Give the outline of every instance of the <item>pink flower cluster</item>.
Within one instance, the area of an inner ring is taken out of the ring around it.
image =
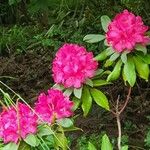
[[[32,134],[36,133],[37,129],[37,117],[27,105],[20,103],[19,103],[15,106],[17,107],[11,107],[7,109],[5,108],[1,114],[0,117],[0,136],[4,141],[4,143],[13,142],[17,143],[20,140],[18,139],[24,138],[22,139],[26,138],[27,135],[32,133]]]
[[[48,94],[42,93],[38,96],[38,101],[35,105],[35,112],[34,112],[26,105],[22,103],[17,103],[15,107],[13,106],[12,106],[8,108],[4,108],[0,115],[0,138],[3,139],[4,143],[15,142],[13,143],[18,143],[19,140],[24,139],[25,139],[28,134],[35,134],[37,131],[38,121],[38,117],[43,121],[51,124],[52,123],[57,119],[68,117],[69,117],[73,114],[72,110],[71,110],[73,106],[73,102],[69,100],[69,97],[64,96],[62,91],[61,91],[54,89],[50,89],[49,91],[48,89]]]
[[[54,81],[59,84],[63,84],[66,88],[71,87],[80,88],[82,84],[83,83],[87,80],[86,79],[93,77],[97,68],[98,64],[93,58],[93,56],[92,52],[87,52],[85,48],[76,44],[64,44],[58,51],[54,60],[53,63],[52,69]]]
[[[49,89],[47,94],[43,93],[40,94],[38,98],[38,101],[35,105],[35,110],[43,121],[44,121],[51,124],[52,123],[56,120],[54,119],[59,119],[67,117],[71,117],[69,116],[73,115],[72,110],[71,110],[73,106],[73,102],[69,100],[69,97],[64,96],[62,91],[61,91],[54,89]]]
[[[113,47],[116,52],[122,52],[128,50],[129,52],[133,50],[135,48],[136,44],[141,44],[145,45],[148,41],[150,41],[148,37],[144,35],[146,34],[145,33],[148,29],[148,27],[144,25],[141,17],[140,16],[136,16],[132,13],[127,10],[124,10],[123,12],[117,15],[116,16],[113,21],[109,24],[108,28],[108,32],[106,33],[106,37],[108,44],[109,44]]]

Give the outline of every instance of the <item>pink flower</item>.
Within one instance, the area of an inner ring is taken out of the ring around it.
[[[29,133],[31,134],[35,134],[37,130],[37,119],[38,119],[37,117],[33,112],[27,105],[20,103],[19,103],[18,107],[19,111],[20,121],[20,133],[22,138],[24,139]]]
[[[86,80],[87,79],[93,77],[97,68],[98,64],[93,58],[93,56],[92,52],[87,52],[85,48],[76,44],[64,44],[58,51],[56,54],[56,56],[53,62],[53,64],[52,68],[54,81],[59,84],[63,84],[66,88],[71,87],[80,88],[83,82],[84,84]]]
[[[0,118],[0,139],[2,139],[3,135],[3,128],[1,120],[1,115]]]
[[[113,21],[109,24],[108,28],[108,32],[106,33],[106,37],[108,44],[109,44],[113,47],[116,52],[122,52],[128,50],[129,52],[133,50],[135,48],[136,44],[140,44],[145,45],[149,40],[149,39],[146,35],[145,37],[145,33],[148,29],[148,27],[144,25],[141,17],[140,16],[136,16],[132,13],[127,10],[124,10],[123,12],[117,15],[116,16]]]
[[[7,109],[4,109],[2,113],[1,112],[0,123],[0,136],[4,141],[4,143],[13,142],[17,143],[19,139],[24,138],[22,139],[26,138],[27,135],[33,133],[33,134],[36,133],[37,127],[37,118],[36,116],[29,107],[24,104],[20,103],[17,103],[19,104],[15,107],[17,108],[11,107]]]
[[[1,132],[2,138],[4,141],[4,143],[13,142],[17,143],[20,137],[18,132],[19,128],[18,130],[17,115],[17,113],[14,107],[9,108],[11,109],[6,110],[4,109],[1,115]]]
[[[38,98],[38,101],[35,106],[35,110],[39,116],[40,116],[42,120],[48,123],[53,123],[55,119],[59,119],[69,117],[74,114],[73,113],[72,110],[71,110],[73,106],[73,102],[69,100],[69,97],[64,96],[62,92],[63,91],[61,91],[54,89],[50,89],[47,94],[43,93],[40,94]]]

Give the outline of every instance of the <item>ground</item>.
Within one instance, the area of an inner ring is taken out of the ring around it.
[[[35,101],[39,93],[50,88],[53,83],[51,72],[51,66],[52,60],[55,54],[49,50],[31,51],[30,50],[24,54],[15,54],[7,56],[0,57],[0,76],[3,82],[4,82],[15,91],[18,93],[31,104]],[[129,135],[129,145],[132,145],[133,149],[139,149],[135,146],[144,147],[144,137],[145,139],[147,129],[150,124],[149,116],[150,112],[150,83],[146,83],[144,80],[139,80],[135,88],[133,88],[129,104],[121,116],[122,127],[123,131],[123,135]],[[82,116],[82,110],[76,110],[79,115],[76,120],[76,126],[82,128],[84,132],[78,131],[72,134],[73,136],[73,141],[71,145],[72,149],[73,150],[77,149],[76,144],[79,137],[84,134],[88,136],[94,133],[99,135],[102,131],[106,131],[110,137],[117,137],[117,130],[115,117],[109,112],[106,112],[94,104],[92,109],[90,115],[86,118]],[[127,93],[127,87],[124,88],[123,83],[118,80],[114,85],[108,86],[101,89],[109,95],[110,103],[113,104],[119,94],[123,100],[120,102],[123,103]],[[6,78],[2,76],[7,76],[13,78]]]

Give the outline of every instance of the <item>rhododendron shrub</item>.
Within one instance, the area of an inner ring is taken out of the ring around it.
[[[37,131],[37,117],[28,106],[24,104],[19,102],[16,107],[11,106],[10,108],[4,108],[4,109],[0,116],[0,137],[3,139],[4,143],[12,142],[17,143],[18,143],[19,140],[24,139],[25,139],[28,134],[35,134]]]
[[[106,39],[108,44],[114,48],[112,49],[119,53],[122,52],[126,51],[130,52],[133,51],[137,44],[140,44],[144,46],[148,43],[150,39],[146,35],[146,31],[148,30],[148,26],[145,26],[140,16],[136,16],[132,13],[127,10],[125,10],[121,13],[116,15],[112,22],[109,23],[108,30],[106,34]]]
[[[150,39],[147,35],[148,28],[143,22],[141,17],[135,15],[127,10],[126,10],[116,15],[112,21],[108,16],[102,16],[101,19],[102,27],[105,31],[105,35],[97,34],[92,34],[84,36],[84,41],[91,43],[95,43],[103,40],[106,48],[98,55],[94,57],[92,52],[88,52],[85,47],[75,44],[65,43],[57,52],[52,64],[53,79],[56,84],[45,93],[43,92],[39,95],[37,101],[35,102],[34,109],[23,103],[18,102],[14,107],[13,101],[0,87],[0,91],[4,95],[4,99],[8,107],[3,104],[3,110],[0,115],[0,137],[5,145],[5,149],[17,150],[21,150],[22,148],[19,144],[25,143],[30,145],[33,149],[39,146],[42,150],[44,146],[48,149],[61,149],[66,150],[68,147],[67,139],[65,136],[64,131],[70,131],[75,130],[72,120],[68,118],[73,116],[73,110],[76,110],[80,105],[83,111],[83,115],[87,116],[90,111],[93,101],[101,107],[113,113],[117,119],[118,133],[118,149],[128,149],[128,146],[122,147],[121,144],[121,129],[120,116],[127,105],[131,94],[131,87],[133,87],[136,81],[137,75],[142,78],[148,81],[149,75],[150,54],[148,52],[146,46],[150,43]],[[124,105],[122,100],[119,105],[119,95],[116,104],[115,109],[110,109],[108,100],[106,96],[98,87],[113,83],[109,81],[117,80],[120,76],[122,75],[125,85],[130,85]],[[113,149],[108,137],[104,134],[102,141],[102,150],[107,148]],[[14,92],[15,95],[24,102],[26,102]],[[88,147],[95,147],[90,142]],[[112,71],[108,70],[111,65]],[[46,145],[50,143],[54,143],[51,145]],[[51,142],[47,140],[51,138]],[[98,61],[101,61],[99,66]],[[4,86],[9,89],[8,86]],[[0,81],[0,83],[5,84]]]
[[[102,85],[109,84],[107,81],[101,80],[94,80],[94,77],[103,73],[102,69],[100,73],[99,74],[97,69],[98,67],[98,63],[94,58],[92,52],[87,52],[86,48],[83,47],[76,44],[72,44],[66,43],[59,49],[54,60],[53,61],[52,72],[53,70],[53,76],[54,80],[57,85],[57,86],[54,86],[54,88],[58,88],[58,84],[59,85],[66,89],[63,94],[70,96],[73,92],[74,97],[73,99],[75,104],[76,104],[75,108],[76,110],[81,102],[82,109],[84,113],[84,116],[86,116],[90,110],[90,109],[92,105],[92,99],[96,101],[97,104],[106,109],[109,110],[109,107],[107,97],[100,91],[94,88],[95,87],[102,84]],[[96,98],[100,97],[100,99]]]
[[[99,61],[104,61],[104,67],[114,66],[113,67],[113,69],[107,78],[107,81],[113,81],[119,78],[121,74],[126,85],[130,84],[129,85],[133,87],[136,81],[137,75],[141,78],[145,79],[148,82],[149,74],[150,54],[148,54],[146,46],[150,43],[150,39],[147,34],[149,27],[145,25],[144,24],[141,17],[135,15],[127,10],[124,10],[124,11],[116,15],[112,21],[109,17],[105,15],[101,17],[102,28],[106,31],[105,35],[97,35],[91,34],[84,37],[84,41],[91,43],[97,42],[101,41],[105,39],[104,44],[107,48],[105,50],[101,51],[101,53],[94,58]]]
[[[149,77],[149,74],[150,54],[148,53],[147,46],[150,42],[150,39],[148,35],[148,31],[149,27],[145,25],[144,24],[141,17],[135,15],[127,10],[124,10],[124,11],[116,15],[112,21],[109,17],[105,15],[101,17],[101,21],[102,27],[105,32],[105,35],[97,34],[90,34],[85,36],[83,40],[89,43],[96,43],[101,41],[104,40],[104,44],[105,50],[101,50],[101,53],[96,56],[94,60],[100,61],[103,63],[103,67],[108,69],[112,69],[112,71],[108,72],[107,71],[108,75],[106,81],[110,82],[116,80],[122,75],[125,85],[129,85],[128,93],[126,98],[124,104],[119,104],[120,97],[118,95],[118,97],[115,104],[115,110],[111,109],[111,111],[115,117],[116,119],[118,130],[118,140],[117,142],[118,150],[124,149],[128,149],[128,146],[122,146],[121,143],[121,127],[120,116],[122,112],[123,112],[127,105],[130,97],[131,91],[131,86],[132,88],[135,84],[137,80],[137,76],[148,81]],[[109,145],[107,140],[105,138],[105,144],[106,142],[108,146]],[[121,108],[118,106],[122,106]]]
[[[73,114],[72,110],[73,106],[73,102],[69,100],[69,98],[68,96],[64,96],[62,91],[54,89],[49,89],[47,93],[42,93],[38,96],[38,100],[35,105],[35,109],[36,113],[40,116],[42,120],[48,123],[54,123],[55,120],[58,119],[66,118],[72,116]]]
[[[0,137],[2,145],[4,149],[17,150],[21,150],[25,148],[30,148],[31,146],[33,150],[36,150],[37,145],[39,149],[43,149],[43,140],[45,145],[51,149],[68,149],[68,143],[65,135],[65,131],[75,131],[79,128],[74,127],[73,122],[69,117],[73,116],[73,112],[72,110],[73,106],[73,102],[69,100],[69,97],[63,95],[62,91],[54,89],[49,89],[47,94],[41,93],[38,100],[35,104],[35,109],[31,108],[20,96],[16,95],[19,99],[23,101],[24,103],[21,102],[13,103],[11,98],[8,93],[5,93],[0,87],[0,91],[3,95],[7,106],[1,102],[2,106],[3,106],[3,110],[0,114]],[[53,143],[50,146],[49,143]]]
[[[87,79],[93,77],[97,68],[98,64],[93,58],[93,56],[92,52],[87,52],[85,48],[76,44],[64,44],[58,51],[56,54],[56,56],[53,62],[53,66],[52,68],[54,81],[58,84],[63,84],[66,88],[70,87],[79,88],[81,87],[83,83],[85,83]]]

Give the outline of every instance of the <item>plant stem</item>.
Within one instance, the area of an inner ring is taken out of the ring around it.
[[[120,114],[116,115],[117,122],[118,132],[118,143],[117,141],[118,146],[118,150],[121,150],[121,127],[120,118]]]
[[[122,108],[119,113],[121,114],[123,112],[127,105],[129,101],[131,93],[131,87],[129,87],[128,94],[125,102],[123,107]]]
[[[121,129],[121,125],[120,116],[122,112],[123,112],[127,105],[129,101],[131,93],[131,87],[129,87],[128,93],[124,104],[120,110],[119,109],[119,102],[120,96],[118,96],[116,104],[115,111],[111,110],[111,112],[115,115],[117,123],[118,131],[118,138],[117,142],[118,150],[121,150],[121,138],[122,134]]]
[[[119,101],[120,97],[119,94],[117,99],[116,106],[116,116],[118,131],[118,141],[117,142],[118,150],[121,150],[121,127],[120,118],[119,105]]]

